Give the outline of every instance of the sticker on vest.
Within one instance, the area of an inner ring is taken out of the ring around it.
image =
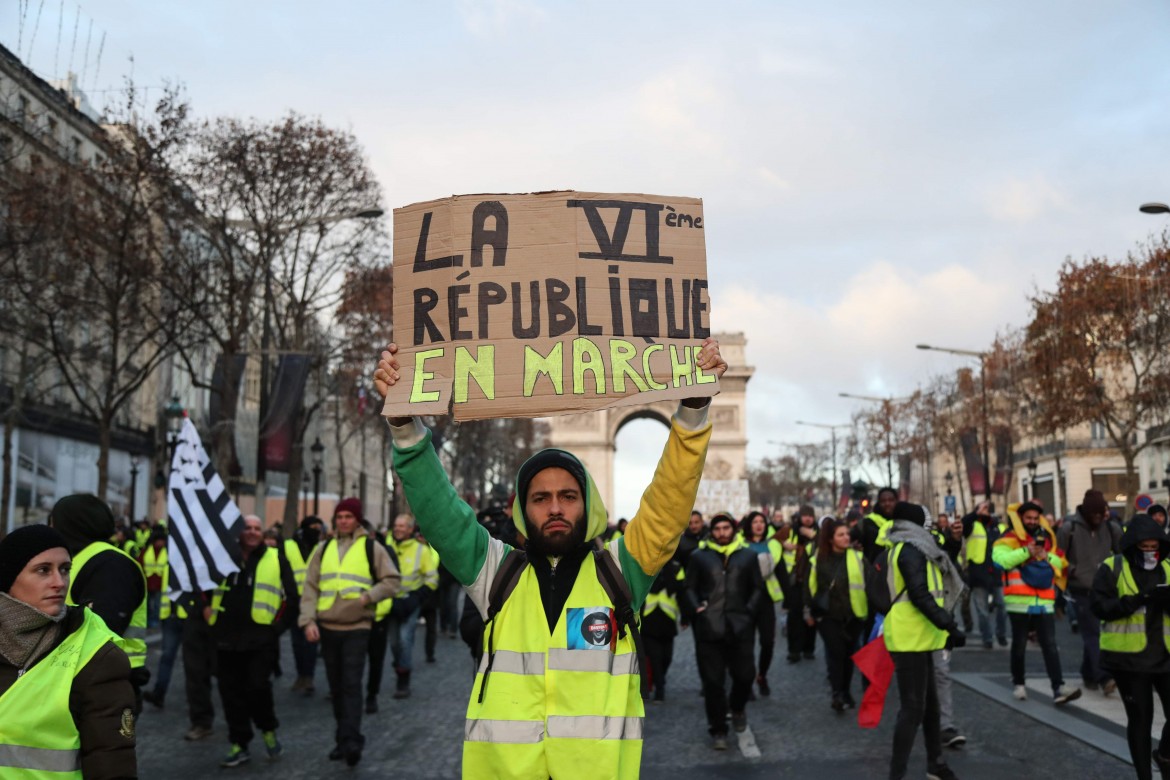
[[[573,650],[593,649],[598,650],[613,650],[616,643],[616,634],[612,609],[608,607],[596,606],[598,607],[576,607],[567,609],[566,640],[568,649]]]

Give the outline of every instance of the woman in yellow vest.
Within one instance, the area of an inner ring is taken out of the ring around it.
[[[1170,716],[1170,593],[1170,540],[1156,521],[1143,513],[1132,519],[1121,540],[1122,553],[1106,558],[1095,575],[1091,597],[1091,611],[1102,621],[1100,638],[1101,666],[1114,675],[1127,714],[1127,736],[1132,760],[1139,780],[1149,780],[1152,776],[1151,757],[1164,778],[1170,771],[1170,722],[1164,725],[1159,746],[1153,751],[1151,735],[1154,713],[1154,693],[1159,698],[1164,716]]]
[[[72,560],[63,537],[46,525],[19,527],[0,542],[0,775],[7,780],[38,780],[42,778],[137,777],[134,720],[135,693],[130,683],[130,666],[125,654],[114,643],[115,636],[89,608],[65,606]]]
[[[860,551],[852,549],[852,540],[847,522],[833,519],[822,525],[817,555],[811,560],[806,603],[806,624],[817,627],[824,645],[832,695],[831,707],[838,712],[857,706],[850,689],[854,668],[851,655],[858,649],[861,632],[868,614],[868,604],[865,591],[865,574],[869,565]]]

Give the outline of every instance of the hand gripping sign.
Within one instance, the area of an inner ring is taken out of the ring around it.
[[[710,330],[702,201],[694,198],[562,191],[519,195],[463,195],[408,206],[394,211],[394,319],[402,378],[391,390],[382,414],[389,416],[453,413],[456,420],[561,414],[671,399],[712,396],[718,392],[718,378],[699,369],[697,355]]]

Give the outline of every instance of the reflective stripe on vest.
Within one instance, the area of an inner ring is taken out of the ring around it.
[[[864,620],[868,615],[868,600],[865,593],[864,572],[862,565],[863,555],[860,551],[850,549],[845,552],[850,604],[853,614],[858,618]],[[810,561],[809,588],[811,595],[815,597],[819,588],[816,573],[816,564],[817,558],[813,557]]]
[[[79,605],[72,593],[73,586],[85,565],[94,555],[108,550],[112,550],[124,556],[133,563],[142,578],[143,590],[143,597],[132,614],[130,624],[126,631],[115,640],[115,644],[125,652],[132,668],[143,668],[146,663],[147,646],[145,641],[147,622],[146,580],[138,561],[123,551],[105,542],[93,542],[72,558],[72,573],[67,601],[70,605]]]
[[[1037,605],[1041,602],[1055,602],[1056,596],[1055,588],[1051,587],[1043,590],[1031,587],[1024,582],[1019,565],[1005,572],[1005,585],[1003,591],[1006,601],[1011,597],[1017,597],[1013,600],[1019,603],[1026,603],[1033,600]],[[1030,563],[1031,559],[1024,564]]]
[[[973,525],[973,529],[971,534],[967,539],[964,553],[965,561],[977,565],[981,565],[986,561],[987,551],[987,531],[982,521],[976,520]]]
[[[73,679],[105,644],[117,638],[96,614],[86,608],[82,624],[47,656],[18,678],[0,698],[0,723],[4,724],[0,740],[0,775],[7,780],[40,780],[83,777],[80,767],[80,736],[72,717],[62,716],[68,712]]]
[[[264,552],[257,565],[253,587],[250,615],[253,622],[260,625],[272,625],[279,612],[283,598],[280,576],[279,553],[275,548],[265,547]],[[226,579],[216,589],[212,598],[211,608],[212,612],[208,625],[215,625],[219,614],[222,610],[222,601],[224,596],[232,587]]]
[[[1145,650],[1147,645],[1146,619],[1147,609],[1143,606],[1129,616],[1113,621],[1102,621],[1100,629],[1100,650],[1121,653],[1139,653]],[[1117,593],[1119,597],[1138,595],[1140,591],[1133,577],[1129,561],[1120,555],[1114,555],[1103,562],[1115,575]],[[1170,650],[1170,614],[1163,611],[1163,637],[1168,650]],[[1170,561],[1162,560],[1161,565],[1165,582],[1170,584]],[[1121,573],[1116,572],[1115,563],[1120,558],[1122,562]]]
[[[424,573],[423,568],[423,545],[415,539],[408,539],[401,542],[395,541],[393,545],[399,561],[400,575],[400,587],[398,593],[399,597],[403,597],[423,586]]]
[[[302,593],[307,570],[307,564],[305,559],[302,555],[299,545],[294,539],[287,539],[284,543],[284,549],[286,558],[290,564],[298,590],[298,596]]]
[[[643,616],[650,614],[656,609],[660,609],[663,613],[673,621],[677,621],[679,616],[679,606],[676,598],[669,594],[665,589],[657,593],[651,592],[646,595],[642,613]]]
[[[606,610],[612,622],[612,604],[598,580],[593,555],[585,558],[554,630],[549,632],[533,567],[525,567],[513,592],[485,633],[485,657],[478,672],[466,715],[463,778],[540,777],[574,777],[588,767],[588,775],[603,778],[637,778],[640,769],[643,713],[638,662],[631,635],[619,638],[611,621],[609,645],[592,646],[593,633],[584,630],[587,616]],[[487,659],[487,632],[494,631],[494,657]],[[492,665],[481,704],[479,695],[489,660]]]
[[[331,540],[319,549],[321,558],[317,613],[321,614],[329,609],[337,598],[348,599],[357,599],[374,585],[370,575],[370,565],[366,553],[366,536],[357,536],[346,551],[344,560],[339,560],[339,546],[335,540]]]
[[[780,583],[775,573],[775,566],[784,558],[784,552],[782,544],[776,538],[769,538],[767,544],[772,564],[771,568],[765,577],[765,582],[769,595],[773,602],[779,602],[783,600],[783,595]]]
[[[891,599],[897,596],[885,619],[883,631],[886,647],[891,652],[923,652],[941,649],[946,645],[947,633],[936,626],[911,603],[906,593],[904,580],[897,563],[905,543],[897,543],[889,557],[887,580]],[[942,575],[937,565],[927,558],[926,563],[927,584],[930,594],[941,608],[945,603]]]

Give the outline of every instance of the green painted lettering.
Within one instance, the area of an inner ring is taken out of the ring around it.
[[[491,345],[478,346],[474,358],[468,349],[462,346],[457,347],[455,356],[454,403],[465,403],[468,399],[469,379],[473,378],[487,400],[495,400],[494,381],[494,359],[495,347]]]
[[[633,343],[620,339],[610,339],[610,360],[614,391],[618,394],[625,394],[625,382],[627,375],[640,392],[646,392],[649,388],[646,382],[639,374],[636,369],[630,366],[630,361],[637,356],[637,349]]]
[[[593,392],[597,395],[605,395],[604,364],[600,349],[590,339],[578,337],[573,340],[573,393],[579,395],[585,394],[585,372],[592,372],[593,376],[594,388]]]
[[[552,383],[555,394],[563,396],[563,342],[557,342],[547,356],[543,356],[531,346],[525,344],[524,369],[524,397],[531,397],[536,383],[542,374],[547,376]]]
[[[434,378],[434,373],[425,369],[426,360],[441,358],[445,351],[442,347],[437,349],[423,350],[415,353],[415,363],[412,390],[409,403],[417,403],[438,401],[441,395],[439,391],[424,391],[424,382]]]

